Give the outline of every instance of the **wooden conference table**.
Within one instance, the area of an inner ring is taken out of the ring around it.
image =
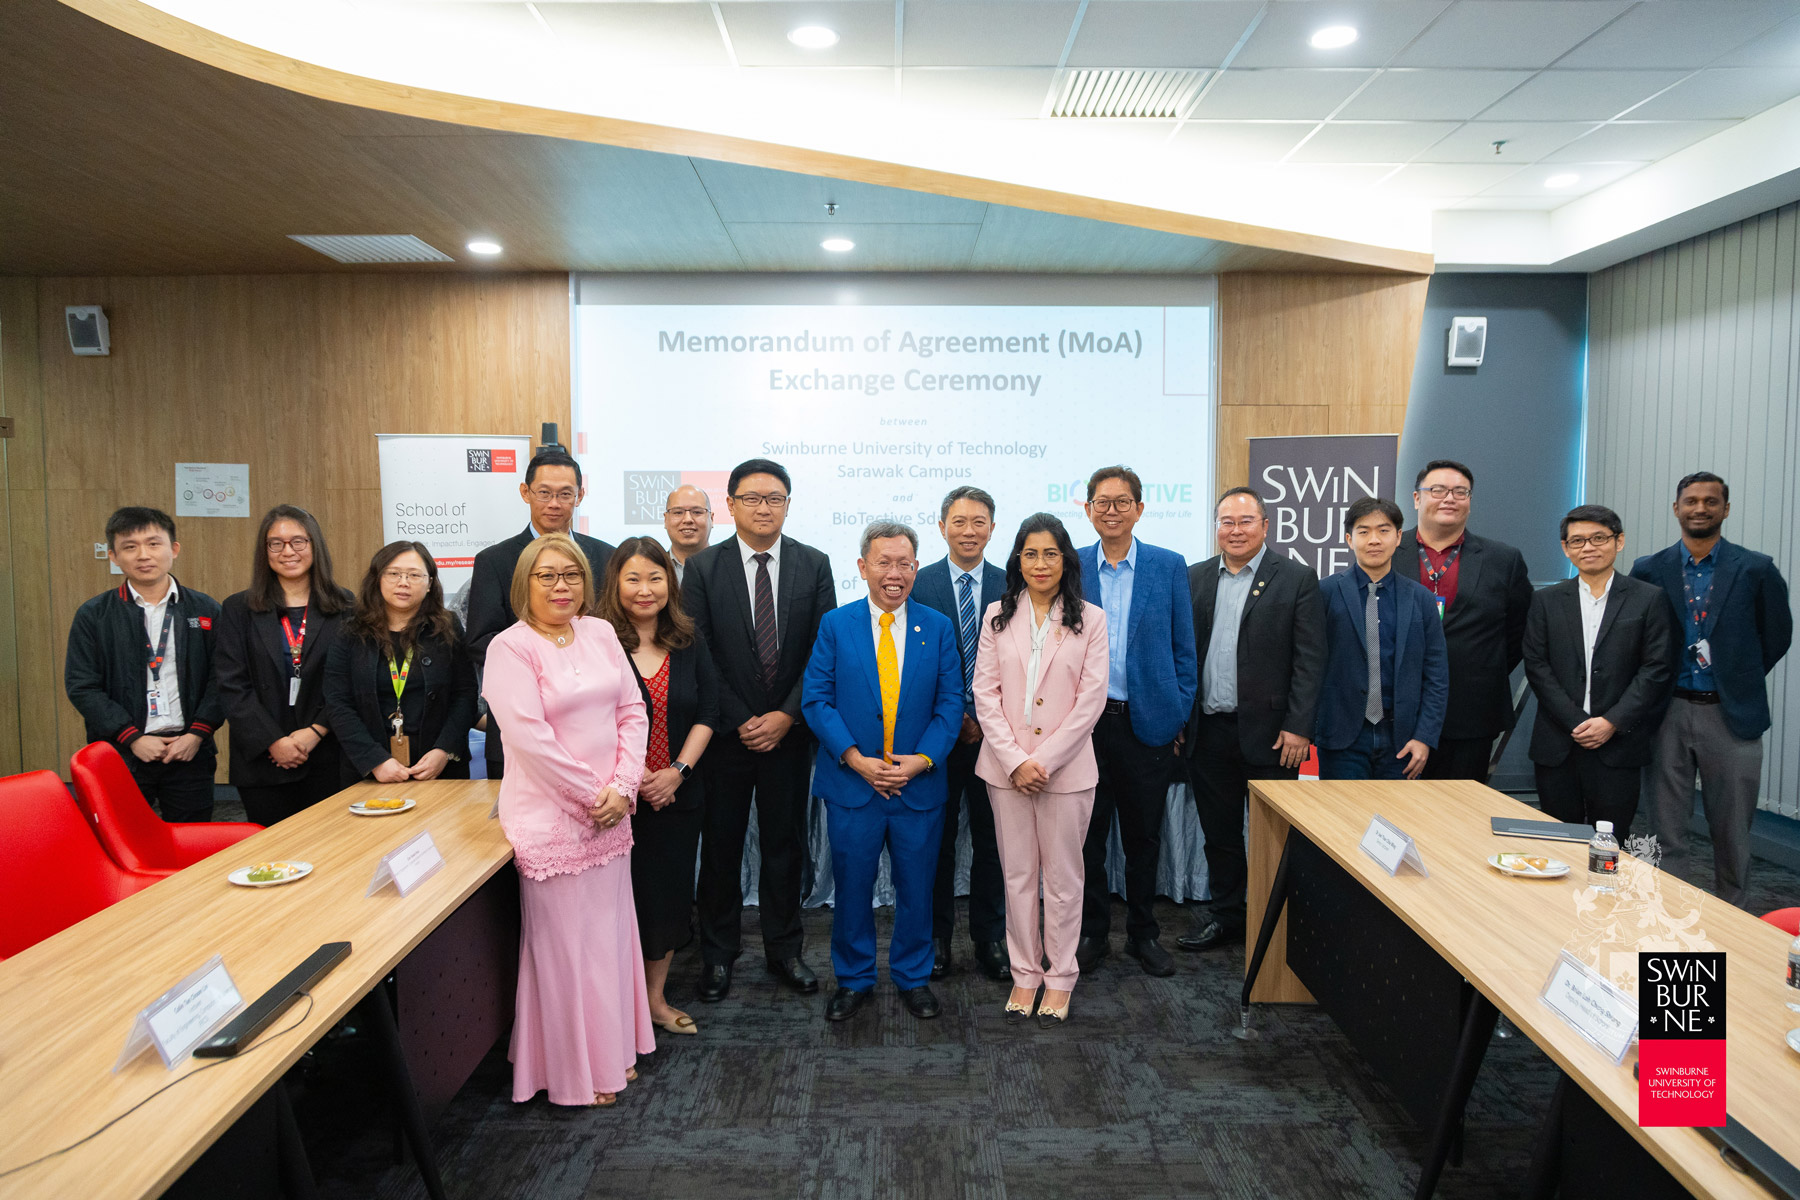
[[[1715,1142],[1692,1128],[1639,1128],[1634,1049],[1618,1067],[1539,1001],[1539,994],[1565,945],[1572,947],[1582,924],[1576,898],[1586,887],[1584,846],[1493,836],[1489,820],[1495,816],[1542,819],[1541,812],[1474,782],[1279,782],[1250,783],[1248,925],[1254,946],[1290,829],[1300,833],[1404,924],[1560,1066],[1565,1073],[1683,1186],[1700,1196],[1764,1199],[1772,1194],[1764,1185],[1726,1165]],[[1786,934],[1733,906],[1706,895],[1699,900],[1699,928],[1713,948],[1727,952],[1728,1105],[1731,1116],[1791,1163],[1800,1163],[1800,1058],[1784,1042],[1785,1031],[1800,1024],[1800,1016],[1785,1007]],[[1267,947],[1250,999],[1309,1003],[1314,999],[1287,963],[1290,904]],[[1359,847],[1364,832],[1377,812],[1414,839],[1430,873],[1426,878],[1404,867],[1393,877]],[[1678,880],[1622,855],[1620,893],[1658,888],[1671,918],[1680,919],[1698,894]],[[1498,850],[1546,853],[1572,863],[1571,875],[1559,880],[1522,880],[1503,876],[1484,861]],[[1631,953],[1637,938],[1657,932],[1635,927],[1616,930],[1608,950]],[[1320,977],[1336,989],[1344,984],[1330,975]]]
[[[5,1197],[151,1197],[159,1195],[412,951],[512,858],[512,850],[489,815],[500,785],[484,781],[435,781],[394,787],[359,784],[109,908],[0,964],[0,1173],[79,1140],[175,1079],[222,1062],[157,1097],[74,1150],[0,1179]],[[234,1060],[194,1060],[167,1071],[153,1050],[111,1073],[137,1012],[216,953],[249,1004],[325,941],[350,941],[354,950],[314,988],[312,1009],[292,1032],[279,1035],[307,1010],[304,999],[290,1009]],[[446,865],[402,899],[391,885],[364,896],[381,856],[427,828]],[[230,869],[267,860],[304,860],[314,865],[311,875],[283,886],[252,890],[227,883]],[[405,795],[418,800],[416,809],[391,817],[359,818],[346,809],[360,795]]]

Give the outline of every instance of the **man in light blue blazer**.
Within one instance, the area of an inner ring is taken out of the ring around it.
[[[837,989],[827,1008],[827,1020],[842,1021],[854,1016],[875,986],[877,947],[872,899],[882,850],[887,848],[897,898],[888,972],[910,1013],[923,1020],[938,1016],[941,1007],[928,985],[932,967],[932,895],[941,840],[948,758],[959,734],[964,710],[963,672],[954,625],[942,614],[909,600],[918,569],[916,533],[903,523],[874,522],[864,530],[858,567],[869,588],[869,599],[842,606],[823,617],[803,679],[802,713],[819,742],[812,790],[826,801],[836,891],[831,948]]]
[[[1106,466],[1088,479],[1086,512],[1101,541],[1080,551],[1083,598],[1106,612],[1109,650],[1108,700],[1092,737],[1100,775],[1084,848],[1085,896],[1077,963],[1086,973],[1108,954],[1110,898],[1105,868],[1106,845],[1116,811],[1126,863],[1127,950],[1151,976],[1173,975],[1173,959],[1161,945],[1154,911],[1163,822],[1177,739],[1185,727],[1200,681],[1186,561],[1180,554],[1137,541],[1132,532],[1144,510],[1142,480],[1127,466]]]

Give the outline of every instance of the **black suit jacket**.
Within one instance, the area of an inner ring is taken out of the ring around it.
[[[468,778],[468,733],[475,720],[477,691],[473,666],[459,624],[448,644],[428,636],[418,644],[402,698],[401,709],[414,763],[430,749],[442,749],[455,759],[443,773],[442,778]],[[346,632],[336,639],[328,654],[324,688],[326,713],[343,751],[342,779],[346,786],[365,777],[388,758],[393,706],[385,657],[374,643]]]
[[[1241,752],[1246,762],[1264,766],[1278,765],[1280,756],[1273,747],[1282,730],[1312,738],[1326,655],[1325,617],[1317,577],[1309,567],[1269,549],[1258,568],[1245,603],[1238,634],[1237,711]],[[1205,694],[1205,662],[1212,634],[1221,556],[1216,556],[1188,568],[1196,646],[1201,666],[1201,685],[1190,717],[1184,755],[1192,758]]]
[[[957,594],[952,577],[950,559],[946,557],[918,571],[910,598],[948,617],[954,627],[960,629]],[[976,638],[978,643],[980,621],[988,606],[1000,600],[1005,590],[1005,573],[1002,569],[984,561],[980,573],[980,594],[974,598],[977,622]],[[972,696],[965,695],[965,714],[974,717]],[[968,663],[966,655],[963,662],[964,674],[968,678]],[[958,640],[959,656],[962,651],[959,636]]]
[[[740,540],[734,535],[690,557],[685,567],[682,586],[684,606],[711,652],[720,679],[719,710],[722,727],[732,733],[752,717],[779,709],[804,727],[800,712],[803,676],[822,617],[836,606],[835,580],[826,554],[786,536],[781,537],[776,595],[778,664],[772,688],[763,685],[755,650],[752,604],[747,585]]]
[[[1514,712],[1510,676],[1522,659],[1522,643],[1533,590],[1521,552],[1506,544],[1465,532],[1463,549],[1459,552],[1456,600],[1445,612],[1443,622],[1449,665],[1450,692],[1442,737],[1454,739],[1494,738],[1511,726]],[[1394,560],[1397,571],[1423,583],[1416,529],[1404,532]]]
[[[252,612],[246,591],[230,595],[222,605],[215,660],[218,685],[224,704],[231,746],[229,775],[232,785],[258,787],[277,786],[306,778],[316,771],[329,771],[334,782],[338,775],[339,745],[334,734],[323,739],[299,768],[282,768],[272,761],[267,747],[293,731],[313,724],[332,725],[325,711],[324,682],[328,653],[355,598],[340,589],[346,610],[328,617],[313,609],[308,612],[301,661],[299,699],[293,707],[288,706],[291,660],[278,611]]]
[[[667,719],[671,762],[679,759],[683,745],[693,728],[698,725],[712,729],[717,737],[720,721],[718,713],[719,680],[712,657],[703,640],[697,638],[690,646],[670,652]],[[698,810],[704,806],[704,787],[702,774],[697,769],[688,775],[676,792],[674,801],[662,811]],[[655,720],[655,707],[648,688],[633,663],[648,719]]]
[[[1554,766],[1566,760],[1574,746],[1571,731],[1591,715],[1606,717],[1618,730],[1597,752],[1601,761],[1611,767],[1641,767],[1649,762],[1655,734],[1673,687],[1678,651],[1673,622],[1661,589],[1616,570],[1594,649],[1591,711],[1581,708],[1587,677],[1585,642],[1577,587],[1585,586],[1575,577],[1535,593],[1529,610],[1523,648],[1525,671],[1539,702],[1530,748],[1532,761]]]

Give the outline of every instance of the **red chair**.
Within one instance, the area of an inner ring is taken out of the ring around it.
[[[1791,907],[1773,911],[1763,915],[1761,919],[1791,935],[1800,937],[1800,907]]]
[[[0,959],[7,958],[155,882],[161,877],[122,870],[101,848],[63,782],[52,772],[42,770],[0,779]]]
[[[228,847],[264,828],[249,822],[167,823],[157,816],[143,796],[119,752],[110,743],[96,742],[83,747],[70,759],[76,802],[89,818],[101,844],[116,863],[125,870],[165,877]]]

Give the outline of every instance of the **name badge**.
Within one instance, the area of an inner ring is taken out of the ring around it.
[[[1610,1058],[1616,1065],[1622,1062],[1636,1036],[1638,1024],[1638,1008],[1636,999],[1565,950],[1561,952],[1540,994],[1540,1001],[1563,1019],[1575,1032]]]
[[[216,955],[136,1014],[123,1051],[111,1070],[115,1073],[153,1046],[167,1068],[175,1068],[202,1041],[213,1034],[244,1007],[244,1002],[221,957]]]
[[[1402,865],[1409,865],[1421,876],[1429,878],[1429,873],[1412,838],[1377,813],[1372,819],[1361,840],[1361,849],[1377,861],[1390,876],[1396,875]]]
[[[365,896],[371,896],[391,881],[399,894],[403,897],[444,866],[445,862],[427,830],[423,831],[386,854],[380,860]]]
[[[299,698],[301,684],[301,680],[297,675],[290,678],[288,693],[288,703],[289,707],[296,706]]]

